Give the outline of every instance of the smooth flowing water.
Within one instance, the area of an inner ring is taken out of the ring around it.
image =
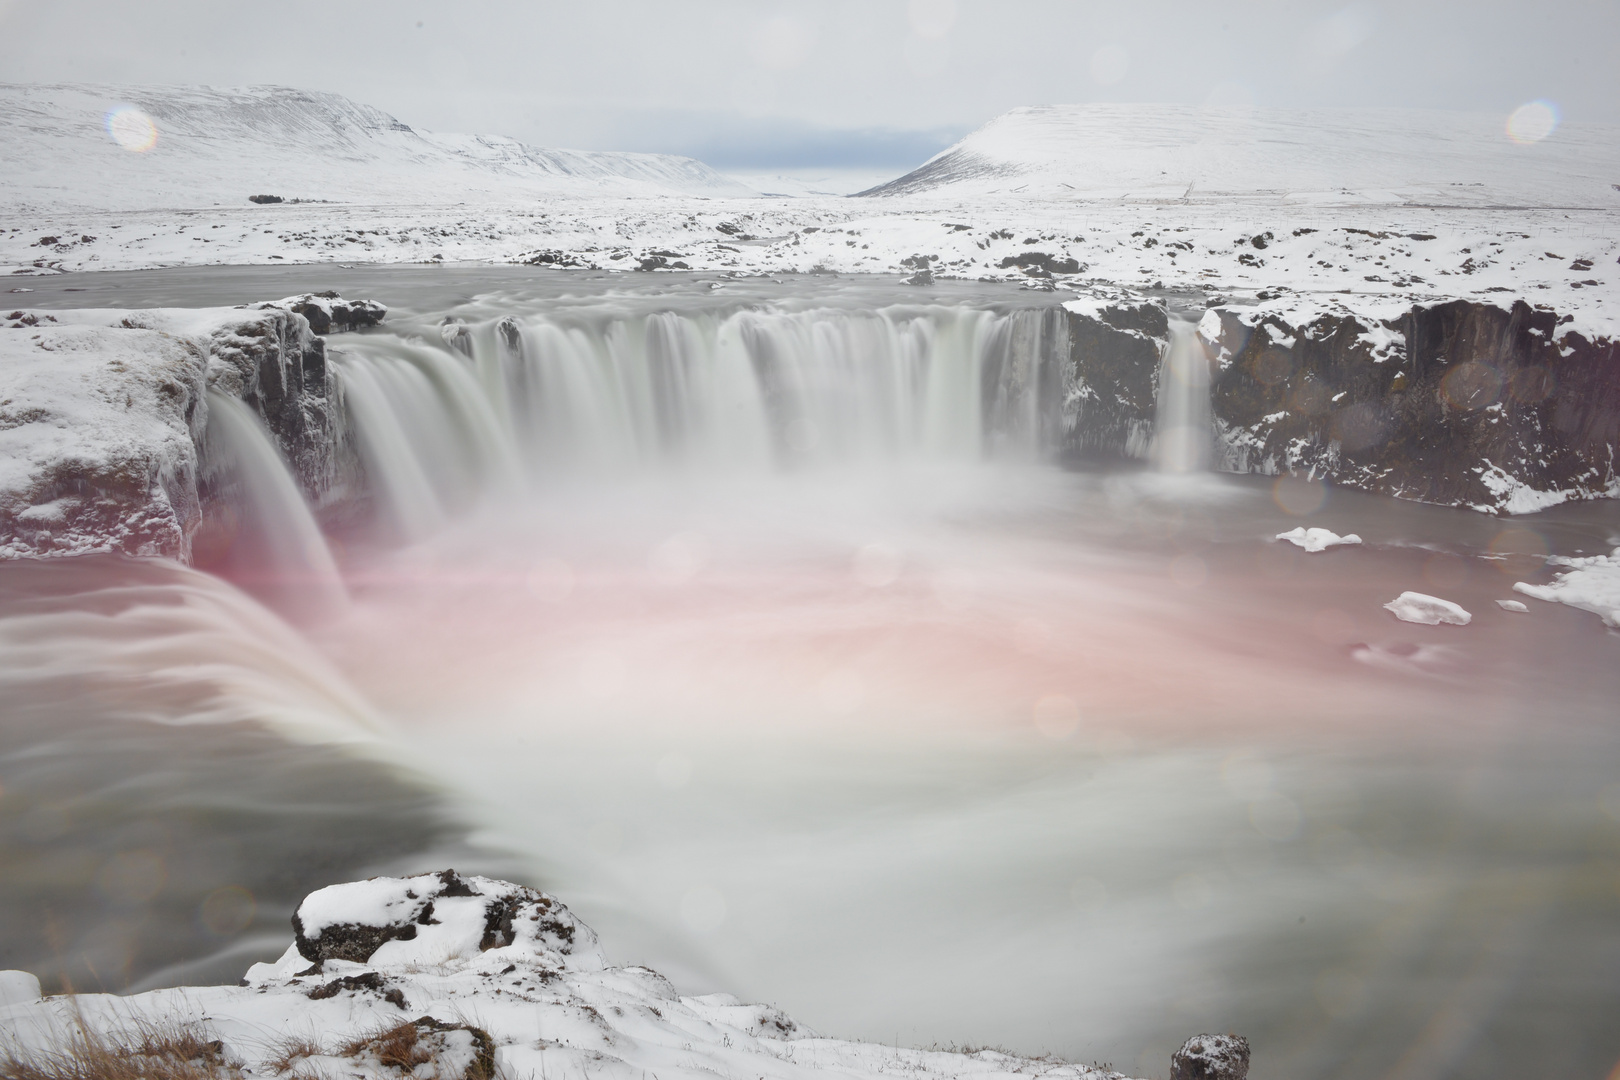
[[[614,959],[659,967],[685,988],[771,1000],[823,1032],[915,1044],[1000,1044],[1163,1075],[1171,1048],[1196,1030],[1240,1030],[1255,1042],[1254,1077],[1605,1076],[1620,1054],[1620,738],[1612,727],[1620,641],[1588,614],[1546,604],[1520,616],[1496,608],[1515,580],[1545,580],[1544,554],[1604,551],[1620,540],[1612,503],[1502,520],[1284,481],[1207,474],[1207,410],[1185,333],[1166,357],[1154,467],[1072,472],[1055,464],[1068,399],[1061,318],[1047,296],[989,287],[918,290],[845,279],[770,283],[461,271],[365,271],[366,291],[394,307],[384,331],[331,338],[375,508],[316,551],[292,528],[259,565],[220,571],[300,622],[296,632],[214,575],[135,560],[0,567],[0,676],[31,722],[8,725],[0,810],[32,877],[6,876],[7,925],[37,928],[48,910],[92,928],[53,947],[63,971],[83,952],[117,985],[232,971],[271,940],[298,883],[454,860],[543,883],[599,929]],[[217,275],[94,275],[40,300],[91,305],[232,302],[333,285],[363,293],[326,269]],[[1380,606],[1406,588],[1446,595],[1476,614],[1467,628],[1396,623]],[[289,594],[332,557],[347,601],[312,620]],[[1300,523],[1360,533],[1364,546],[1308,555],[1271,537]],[[93,752],[108,729],[149,753],[116,770]],[[256,858],[185,861],[199,844]],[[245,864],[269,859],[289,876],[272,884]]]

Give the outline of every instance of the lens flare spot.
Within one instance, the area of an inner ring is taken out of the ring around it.
[[[1560,119],[1557,107],[1551,102],[1544,100],[1536,100],[1520,106],[1509,115],[1506,124],[1506,133],[1515,143],[1526,145],[1538,142],[1552,134],[1559,124]]]
[[[1533,573],[1542,568],[1551,552],[1546,540],[1535,530],[1521,526],[1512,526],[1499,531],[1488,546],[1489,554],[1496,566],[1503,574],[1517,578]]]
[[[1448,372],[1442,380],[1440,390],[1444,402],[1452,408],[1469,411],[1477,410],[1493,404],[1499,396],[1503,382],[1501,373],[1491,365],[1471,361],[1460,364]]]
[[[686,584],[696,577],[707,565],[709,560],[709,544],[702,534],[695,532],[681,532],[670,537],[654,549],[649,559],[649,568],[655,581],[662,585],[671,586]]]
[[[256,902],[250,890],[238,885],[231,885],[214,890],[203,901],[199,909],[199,920],[208,932],[217,936],[229,936],[238,933],[250,924],[256,911]]]
[[[1327,502],[1328,490],[1324,481],[1292,476],[1281,476],[1274,484],[1272,497],[1281,510],[1293,516],[1304,516],[1317,512]]]
[[[105,115],[104,126],[109,135],[120,147],[133,152],[146,152],[154,147],[158,139],[158,131],[152,118],[132,105],[123,104],[112,107]]]
[[[910,0],[908,7],[909,21],[914,32],[921,37],[931,39],[943,38],[950,32],[956,21],[957,13],[954,0]]]
[[[1070,697],[1060,694],[1049,694],[1039,699],[1035,704],[1032,711],[1034,725],[1040,734],[1054,741],[1061,741],[1072,736],[1079,727],[1080,715],[1077,703]]]

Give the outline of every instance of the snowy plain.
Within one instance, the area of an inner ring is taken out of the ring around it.
[[[335,97],[274,88],[243,90],[7,86],[0,89],[0,139],[13,151],[0,160],[0,275],[218,264],[484,262],[729,274],[862,273],[1024,280],[1032,267],[1054,267],[1057,283],[1269,303],[1287,309],[1383,311],[1456,297],[1551,305],[1588,338],[1614,336],[1620,324],[1620,141],[1610,129],[1567,126],[1531,146],[1512,142],[1496,117],[1422,112],[1277,112],[1093,106],[1017,110],[993,121],[918,170],[890,197],[767,198],[686,158],[542,151],[488,136],[424,136],[382,112]],[[102,128],[103,112],[128,99],[153,117],[156,144],[142,153],[121,149]],[[1121,144],[1139,130],[1152,136],[1146,148],[1126,153]],[[303,201],[260,206],[247,200],[260,192]],[[971,158],[973,170],[946,167]]]

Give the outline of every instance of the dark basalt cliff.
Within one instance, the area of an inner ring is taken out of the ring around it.
[[[1066,405],[1065,436],[1061,444],[1066,457],[1080,460],[1145,457],[1151,445],[1156,409],[1160,359],[1169,341],[1169,323],[1164,306],[1152,301],[1120,301],[1102,304],[1088,311],[1067,310],[1072,381]]]
[[[1217,465],[1230,471],[1305,474],[1395,497],[1486,510],[1524,512],[1569,499],[1620,494],[1615,462],[1620,443],[1620,361],[1615,343],[1560,330],[1568,320],[1518,301],[1509,308],[1465,301],[1413,307],[1397,319],[1381,322],[1347,313],[1322,313],[1296,326],[1277,313],[1219,309],[1218,331],[1210,341],[1211,319],[1202,325],[1213,363],[1211,399],[1217,433]]]

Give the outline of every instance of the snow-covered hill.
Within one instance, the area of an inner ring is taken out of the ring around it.
[[[1567,123],[1539,142],[1520,144],[1508,136],[1503,117],[1488,114],[1392,109],[1358,110],[1219,109],[1172,105],[1089,105],[1021,107],[996,118],[909,174],[864,193],[871,195],[935,194],[956,199],[988,195],[1163,201],[1288,201],[1322,205],[1385,204],[1452,206],[1620,207],[1620,129]]]
[[[696,160],[666,155],[540,149],[502,136],[433,133],[416,130],[382,111],[333,94],[270,86],[227,89],[203,87],[0,84],[0,207],[126,210],[244,204],[255,193],[315,201],[382,203],[439,203],[507,201],[559,195],[751,195],[751,191]],[[128,150],[109,133],[108,113],[122,104],[150,118],[156,138],[148,150]]]

